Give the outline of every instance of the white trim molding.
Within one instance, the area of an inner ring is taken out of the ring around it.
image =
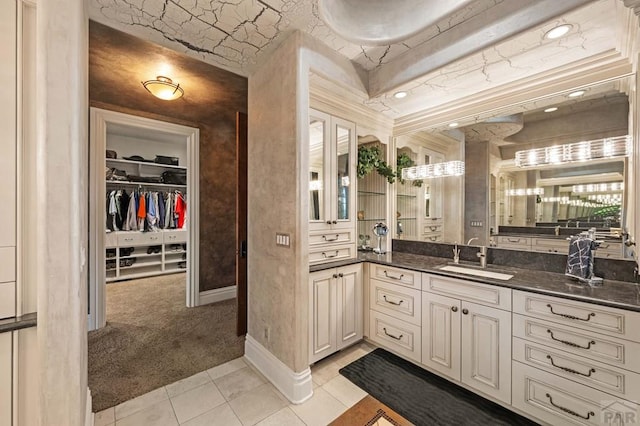
[[[293,404],[301,404],[313,396],[313,386],[310,367],[300,372],[294,372],[247,333],[245,343],[245,358],[265,376],[269,379],[274,386]]]
[[[237,286],[233,285],[235,286],[230,286],[201,292],[199,293],[198,302],[198,306],[200,306],[208,304],[236,298],[237,294]]]
[[[92,399],[91,392],[89,388],[87,388],[86,408],[85,415],[85,426],[94,426],[94,414],[92,411]]]

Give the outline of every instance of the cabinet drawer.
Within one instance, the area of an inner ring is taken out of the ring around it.
[[[575,354],[633,371],[640,372],[640,344],[571,327],[553,323],[548,321],[526,317],[514,313],[513,318],[513,330],[514,336],[553,347]]]
[[[15,282],[5,282],[0,284],[0,319],[13,317],[16,315],[15,304],[16,306],[15,291]]]
[[[0,247],[0,282],[12,282],[16,280],[16,266],[15,247]]]
[[[353,242],[353,230],[337,230],[333,231],[330,231],[318,233],[316,232],[309,234],[309,247],[331,244],[342,244],[349,243]]]
[[[443,227],[442,223],[429,223],[429,221],[427,221],[423,227],[423,233],[425,234],[440,233],[443,231]]]
[[[121,232],[117,234],[118,242],[118,246],[123,247],[132,246],[155,245],[159,245],[163,243],[162,233],[158,232],[141,232],[135,231],[133,232]]]
[[[105,248],[113,248],[118,246],[118,234],[114,232],[109,232],[105,234],[104,244],[105,242]]]
[[[567,254],[568,253],[569,243],[568,241],[559,239],[548,239],[534,238],[532,241],[532,246],[531,248],[533,251],[542,252],[558,253]]]
[[[180,243],[185,243],[187,240],[187,230],[178,230],[174,231],[163,231],[163,240],[165,244]]]
[[[601,243],[595,252],[595,257],[608,258],[623,258],[623,248],[622,243],[616,242],[610,242],[606,241]]]
[[[428,234],[424,234],[423,237],[423,241],[432,242],[441,242],[443,241],[443,237],[441,233],[430,233]]]
[[[608,336],[615,336],[633,341],[640,342],[640,328],[632,325],[640,324],[640,313],[560,298],[519,291],[515,290],[513,294],[513,312],[544,319],[563,324],[567,324],[580,328],[606,334]]]
[[[531,246],[531,237],[503,236],[497,236],[497,241],[498,247],[512,247],[526,249]]]
[[[420,290],[421,288],[421,275],[419,272],[376,264],[370,264],[370,277],[379,280],[396,284],[402,285]]]
[[[514,361],[513,366],[513,391],[512,406],[552,425],[593,425],[604,424],[611,425],[634,424],[637,414],[637,404],[621,399],[617,399],[603,392],[559,377],[554,375]],[[634,421],[629,421],[632,416]]]
[[[369,288],[370,290],[370,308],[402,320],[419,326],[421,323],[421,292],[418,290],[392,284],[373,279],[371,279]]]
[[[340,245],[338,246],[324,247],[316,248],[309,250],[309,264],[315,264],[333,261],[347,259],[355,257],[355,245]]]
[[[627,399],[633,399],[640,394],[640,374],[635,373],[562,351],[553,349],[517,338],[513,338],[513,359],[515,360],[566,378]]]
[[[421,328],[417,326],[397,319],[374,310],[370,310],[370,329],[369,338],[378,343],[401,355],[418,362],[421,362]]]
[[[437,276],[423,273],[423,290],[480,304],[495,307],[506,310],[511,310],[511,289],[507,288],[457,279]]]

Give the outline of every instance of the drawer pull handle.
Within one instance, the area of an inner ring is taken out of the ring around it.
[[[456,306],[452,306],[451,309],[453,312],[457,312],[458,311],[458,307]]]
[[[554,337],[553,332],[549,329],[547,329],[547,331],[551,336],[552,340],[554,340],[570,346],[573,347],[584,349],[590,349],[592,345],[596,345],[596,342],[592,340],[586,345],[588,346],[582,346],[582,345],[560,339]]]
[[[593,313],[593,312],[588,314],[586,319],[571,315],[555,312],[551,304],[550,304],[545,305],[549,308],[552,314],[560,316],[566,318],[575,320],[586,321],[584,322],[591,321],[589,320],[597,314]]]
[[[402,304],[403,302],[403,300],[398,301],[400,302],[396,302],[388,300],[387,301],[386,295],[383,295],[383,298],[387,303],[398,306]]]
[[[336,249],[335,254],[336,255],[328,255],[324,252],[322,252],[323,257],[326,258],[334,258],[338,256],[339,253]]]
[[[520,239],[515,239],[507,238],[508,241],[512,243],[519,243],[520,241]]]
[[[556,364],[550,354],[545,357],[550,360],[552,366],[571,373],[576,374],[587,377],[592,377],[590,376],[597,371],[593,368],[591,368],[587,374],[574,370],[570,368],[561,366]]]
[[[399,274],[401,275],[398,277],[391,275],[390,276],[386,270],[385,269],[384,274],[387,278],[389,278],[397,280],[401,280],[404,276],[403,274]]]
[[[325,235],[322,236],[323,239],[327,242],[337,241],[339,238],[339,234],[336,234],[335,238],[327,239]]]
[[[435,231],[437,230],[437,226],[431,226],[429,227],[431,231]]]
[[[438,237],[436,236],[433,236],[429,237],[430,241],[437,241]]]
[[[590,417],[595,416],[595,412],[591,411],[585,416],[578,413],[574,411],[556,404],[553,402],[552,398],[549,393],[546,393],[546,396],[549,400],[551,405],[565,412],[574,416],[582,418],[586,420],[590,420]]]
[[[386,329],[387,328],[383,328],[384,334],[396,340],[401,340],[403,336],[402,333],[399,337],[388,333]]]

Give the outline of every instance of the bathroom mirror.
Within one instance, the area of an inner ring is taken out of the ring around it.
[[[510,227],[570,227],[625,228],[624,205],[627,161],[623,158],[588,161],[524,168],[516,167],[514,159],[517,151],[627,135],[629,107],[628,96],[629,78],[623,78],[544,98],[463,120],[454,128],[444,126],[395,137],[397,158],[409,157],[416,164],[464,159],[466,169],[465,176],[436,178],[423,181],[419,187],[413,182],[395,184],[397,216],[392,232],[394,238],[445,243],[462,242],[479,235],[476,230],[482,229],[485,242],[491,233],[508,232]]]

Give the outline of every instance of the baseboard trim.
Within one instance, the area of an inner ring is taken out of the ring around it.
[[[86,406],[85,419],[85,426],[94,426],[94,414],[92,411],[92,399],[91,392],[89,388],[87,388]]]
[[[313,394],[313,386],[312,382],[311,371],[308,367],[301,372],[297,373],[293,371],[258,342],[247,333],[245,343],[245,358],[266,377],[270,380],[273,385],[293,404],[301,404],[310,398]]]
[[[205,291],[199,293],[198,302],[198,306],[207,304],[214,303],[226,300],[236,298],[237,294],[237,286],[229,286],[221,288]]]

